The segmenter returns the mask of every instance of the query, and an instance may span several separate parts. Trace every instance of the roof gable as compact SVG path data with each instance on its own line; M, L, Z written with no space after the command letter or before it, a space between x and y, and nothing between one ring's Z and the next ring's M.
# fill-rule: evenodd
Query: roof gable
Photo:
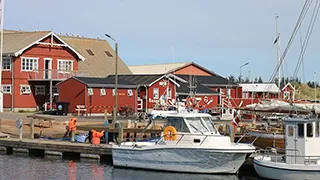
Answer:
M287 83L282 89L283 92L287 87L290 87L294 92L295 90L295 89L292 85L291 83Z
M143 65L139 65L129 66L129 67L133 74L165 74L170 73L174 74L174 72L182 69L192 65L208 73L208 74L218 76L218 75L209 70L204 67L199 65L199 64L192 62L181 62L179 63L173 63L155 64Z
M3 53L6 54L10 55L10 54L16 57L19 56L25 51L31 47L37 44L55 45L62 46L67 48L76 55L78 59L82 60L86 59L80 54L76 51L59 37L54 33L50 31L29 32L10 31L6 31L4 34L4 46ZM42 42L42 41L50 36L57 39L61 42L61 44Z

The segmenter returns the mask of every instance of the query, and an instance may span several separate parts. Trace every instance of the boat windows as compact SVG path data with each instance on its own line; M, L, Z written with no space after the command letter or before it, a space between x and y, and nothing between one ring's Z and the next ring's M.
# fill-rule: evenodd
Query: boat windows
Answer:
M203 123L200 117L190 117L186 118L186 119L191 128L191 132L194 133L205 133L209 132L209 130Z
M307 137L313 137L313 123L308 123L307 126Z
M315 131L315 137L319 137L319 124L320 122L316 122Z
M294 129L293 126L288 126L288 136L292 137L294 133Z
M304 124L298 124L298 136L299 138L303 138L304 136Z
M182 117L168 117L167 120L167 124L168 126L172 126L176 128L177 132L185 132L190 133L190 132Z
M218 132L216 130L213 123L212 122L210 117L202 117L202 118L209 129L210 131L211 132L215 134Z

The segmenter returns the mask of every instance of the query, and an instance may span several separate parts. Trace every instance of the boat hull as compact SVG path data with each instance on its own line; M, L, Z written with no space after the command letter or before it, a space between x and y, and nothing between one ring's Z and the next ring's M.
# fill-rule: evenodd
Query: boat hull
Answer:
M292 180L306 180L304 179L313 180L319 180L320 174L320 166L318 165L310 166L291 164L271 162L265 162L261 160L254 159L254 168L257 173L260 177L271 179Z
M144 149L134 148L126 148L121 147L117 148L113 148L112 153L114 167L115 166L136 168L156 170L177 172L198 173L221 173L232 174L236 173L244 162L247 154L247 152L224 152L220 150L197 148L148 148Z

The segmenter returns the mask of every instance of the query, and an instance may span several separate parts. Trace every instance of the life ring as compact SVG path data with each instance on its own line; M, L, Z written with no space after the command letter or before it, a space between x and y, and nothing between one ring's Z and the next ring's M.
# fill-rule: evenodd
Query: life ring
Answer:
M176 140L176 135L177 131L176 131L175 127L171 126L169 126L165 128L164 131L164 140L169 141L167 140L172 141Z

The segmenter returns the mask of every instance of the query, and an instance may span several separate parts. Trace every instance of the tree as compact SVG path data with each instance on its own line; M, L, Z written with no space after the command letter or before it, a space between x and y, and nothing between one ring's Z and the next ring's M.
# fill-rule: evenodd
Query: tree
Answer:
M258 80L258 83L263 83L262 77L260 76Z
M250 81L248 77L246 77L244 81L245 83L249 83Z
M233 75L229 75L228 77L229 81L229 83L235 83L236 81L235 77Z

